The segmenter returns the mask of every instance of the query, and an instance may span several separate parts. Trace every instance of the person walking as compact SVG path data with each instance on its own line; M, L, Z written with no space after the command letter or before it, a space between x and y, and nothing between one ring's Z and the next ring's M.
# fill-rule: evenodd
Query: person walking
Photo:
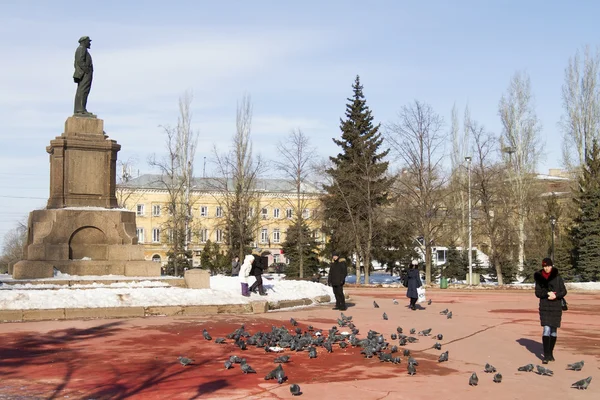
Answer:
M248 278L250 274L254 260L254 255L246 255L244 261L239 270L239 274L238 275L240 279L242 295L246 297L250 296L248 285Z
M240 275L239 274L241 265L239 261L239 257L236 256L232 262L232 268L231 275L232 277Z
M568 294L564 282L557 269L553 265L551 258L544 258L542 262L542 269L534 273L535 287L535 294L539 301L539 308L540 322L543 329L542 341L544 354L543 364L546 364L550 361L555 361L553 354L554 347L557 339L557 329L561 326L562 310L561 300Z
M347 274L347 266L345 261L339 259L339 255L337 253L333 253L328 278L328 285L332 286L333 291L336 301L336 305L332 310L341 310L343 311L347 309L345 302L345 298L343 288Z
M264 289L263 284L262 275L265 268L267 268L268 258L265 256L255 255L250 274L254 276L256 280L250 288L249 291L256 293L258 290L259 295L263 296L267 295Z
M406 295L410 300L409 308L416 311L416 303L418 299L418 293L417 289L422 286L422 283L419 274L418 267L418 263L415 261L413 261L407 273L407 291Z

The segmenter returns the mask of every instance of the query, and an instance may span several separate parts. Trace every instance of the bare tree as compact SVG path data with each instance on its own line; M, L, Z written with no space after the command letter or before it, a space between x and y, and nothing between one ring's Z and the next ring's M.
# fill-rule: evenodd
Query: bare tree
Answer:
M195 201L191 194L192 189L193 167L197 144L200 132L192 130L192 113L190 107L193 100L192 94L188 90L179 100L179 117L175 128L167 126L163 127L166 138L166 149L168 153L164 157L150 156L149 164L160 171L159 182L168 193L168 202L167 207L169 218L163 227L168 230L167 241L171 247L168 267L173 269L175 275L180 275L179 267L191 266L191 254L188 247L191 240L191 235L193 219L192 209Z
M412 210L410 214L414 220L414 225L422 238L426 269L426 282L431 284L432 258L431 247L444 223L446 216L444 201L447 192L443 190L446 180L442 168L442 162L445 156L444 145L447 135L442 131L443 121L441 116L434 111L430 105L415 100L411 105L403 106L398 116L398 121L388 125L386 138L403 164L403 170L398 180L400 186L399 197L404 204Z
M0 267L4 270L23 258L23 254L24 248L27 242L27 224L24 222L19 222L16 227L6 233L3 239L2 252L0 256Z
M566 168L573 172L585 163L585 157L593 139L600 139L600 87L598 80L600 61L600 52L593 53L589 46L585 46L583 60L581 60L579 49L570 60L565 71L565 79L562 89L562 96L564 112L560 124L564 133L563 148L563 162Z
M137 159L135 157L131 157L124 161L117 161L117 170L121 171L120 175L117 176L117 183L115 193L117 200L118 208L126 208L126 203L137 203L132 199L135 197L141 197L136 187L131 186L127 183L134 177L132 171L137 163Z
M518 269L520 276L523 269L524 257L525 253L524 249L526 238L525 223L529 209L528 201L534 182L534 176L541 148L539 141L539 134L541 127L536 115L529 77L524 73L517 72L512 78L506 93L500 100L498 112L501 120L503 130L500 142L503 156L508 166L508 172L512 197L515 206L516 228L518 240L518 254L517 259Z
M451 165L451 174L449 184L449 188L451 195L448 202L449 210L453 220L450 221L452 236L452 242L459 241L464 248L468 236L467 223L468 211L466 195L467 179L464 161L466 156L470 155L469 150L469 135L468 122L470 119L470 115L468 107L465 108L463 129L461 131L456 105L454 105L452 111L452 119L451 132L452 142Z
M252 104L249 96L245 94L237 106L236 123L236 131L232 139L232 146L229 152L220 154L216 146L213 148L214 158L218 176L211 183L212 188L217 194L216 199L225 209L227 239L231 255L236 255L243 259L244 253L252 241L257 239L259 223L258 207L260 203L261 195L257 187L258 179L265 169L265 164L260 156L254 156L251 139L252 113Z
M295 215L294 222L297 242L296 242L298 261L299 274L300 278L304 278L304 253L302 250L309 238L304 237L303 233L306 231L302 228L304 223L303 212L307 204L307 199L305 187L308 182L312 165L316 160L316 149L311 145L308 137L299 129L291 131L285 139L279 142L277 148L282 161L275 161L274 163L277 169L283 173L285 177L292 182L296 190L296 195L294 201L290 205Z

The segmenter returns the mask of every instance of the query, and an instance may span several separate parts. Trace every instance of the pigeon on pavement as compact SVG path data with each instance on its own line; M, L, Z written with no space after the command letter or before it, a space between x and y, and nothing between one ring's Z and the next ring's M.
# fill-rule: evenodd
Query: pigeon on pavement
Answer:
M181 364L181 365L185 366L189 365L193 363L193 360L189 358L181 356L179 356L178 359Z
M444 310L443 310L439 313L442 315L447 315L449 311L450 310L446 309Z
M536 368L537 368L537 372L539 375L552 376L553 376L553 371L550 371L552 370L546 368L539 365L537 365Z
M216 338L215 341L215 343L220 344L225 344L225 338Z
M374 308L379 308L379 306L376 301L373 301L373 304Z
M295 384L292 384L290 387L290 391L293 396L297 396L302 394L301 390L299 385Z
M419 335L424 336L429 336L432 330L432 328L428 328L428 329L423 330L418 333Z
M493 378L493 382L497 383L501 383L502 379L502 375L500 373L496 373Z
M492 373L496 372L496 368L492 365L488 363L487 362L484 368L484 372L488 373Z
M530 372L534 370L534 365L532 364L529 364L522 366L518 368L518 371Z
M384 311L383 316L383 318L384 320L388 320L388 317L386 313Z
M448 361L448 351L444 352L439 356L438 362L443 362Z
M583 360L572 364L568 364L566 369L568 370L581 371L584 365L584 361Z
M397 300L395 299L393 299L393 303L394 305L398 305L399 304Z
M592 378L590 375L588 378L580 380L572 384L571 387L574 388L581 390L586 390L590 383L592 379Z
M416 329L415 328L411 328L409 332L411 335L416 333Z
M443 336L442 334L438 334L436 337L438 341L439 341L443 340Z
M297 321L293 318L290 318L290 324L291 322L292 326L296 326L298 325Z
M433 346L433 348L437 350L441 350L442 346L439 342L436 342Z
M317 352L315 347L310 347L309 350L309 358L317 358Z
M478 384L478 377L476 373L474 372L473 372L469 379L469 385L472 386L477 386Z
M416 374L416 369L415 364L413 364L409 363L407 368L408 372L408 374L412 376Z
M232 362L230 360L226 360L224 364L225 368L225 369L229 369L233 367Z
M206 329L203 329L203 333L202 331L203 337L207 340L212 340L212 338Z
M289 361L290 357L289 355L281 355L283 356L276 357L274 360L275 363L287 363Z
M242 370L244 374L252 373L256 373L256 372L250 365L246 363L242 363L241 366L241 370Z
M447 319L452 319L452 312L451 311L446 315L447 317Z
M427 304L430 305L432 304L432 300L430 299L429 299Z

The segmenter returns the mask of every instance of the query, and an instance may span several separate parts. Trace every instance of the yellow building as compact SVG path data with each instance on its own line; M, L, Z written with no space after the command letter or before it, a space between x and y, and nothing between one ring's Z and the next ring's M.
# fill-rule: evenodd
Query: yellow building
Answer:
M120 204L129 210L136 212L138 243L145 245L145 259L166 263L169 248L167 231L164 227L168 218L166 205L169 199L168 194L158 175L145 174L128 181L126 185L118 186L117 195ZM258 179L257 190L260 194L260 205L257 210L251 210L259 213L259 227L251 247L270 252L269 264L276 262L286 262L281 247L286 237L286 232L292 221L297 201L296 187L290 182L282 179ZM189 240L189 247L192 251L194 265L198 266L200 262L200 255L205 243L209 240L220 245L222 249L226 249L224 218L224 195L213 189L214 178L194 178L191 185L190 196L192 207L192 231ZM320 192L315 186L306 184L302 189L303 216L307 221L316 240L324 246L325 238L321 231L320 212Z

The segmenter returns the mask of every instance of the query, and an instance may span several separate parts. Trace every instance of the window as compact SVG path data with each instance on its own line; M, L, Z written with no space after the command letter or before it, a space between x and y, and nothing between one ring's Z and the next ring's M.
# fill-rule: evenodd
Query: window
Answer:
M216 241L217 243L221 243L223 240L223 231L221 229L217 229L216 232Z
M273 254L273 262L275 263L279 263L280 261L280 254Z
M200 242L205 243L208 239L208 230L206 229L201 229L199 233L200 235Z
M317 240L320 239L320 233L318 229L315 229L312 233L313 238Z
M216 209L216 217L222 217L223 215L223 210L221 206L217 206Z
M174 239L173 229L167 229L167 233L168 243L173 243Z
M160 229L158 228L153 228L152 235L152 241L155 243L159 243L160 241Z
M161 215L161 206L159 205L153 205L152 208L152 215L156 217Z
M201 217L205 217L208 216L208 207L206 206L201 206L200 209L200 215Z
M278 208L274 208L273 211L273 217L276 218L280 218L280 209Z
M268 209L266 208L262 208L261 213L262 219L267 219L268 215Z
M310 217L310 213L309 209L304 209L302 214L302 218L304 219L308 219Z
M288 219L292 219L293 217L293 209L291 208L287 208L286 211L286 218Z
M273 243L280 243L280 230L278 229L274 229L273 234Z
M262 228L261 231L260 243L267 243L268 241L268 230L266 228Z
M253 208L249 208L248 213L248 217L251 218L254 216L254 210Z
M161 262L161 258L160 255L156 254L152 256L152 261L155 262Z
M145 240L144 235L144 228L137 228L136 231L138 239L138 243L144 243Z
M137 204L136 208L136 212L137 216L144 216L145 212L145 205L143 204Z

